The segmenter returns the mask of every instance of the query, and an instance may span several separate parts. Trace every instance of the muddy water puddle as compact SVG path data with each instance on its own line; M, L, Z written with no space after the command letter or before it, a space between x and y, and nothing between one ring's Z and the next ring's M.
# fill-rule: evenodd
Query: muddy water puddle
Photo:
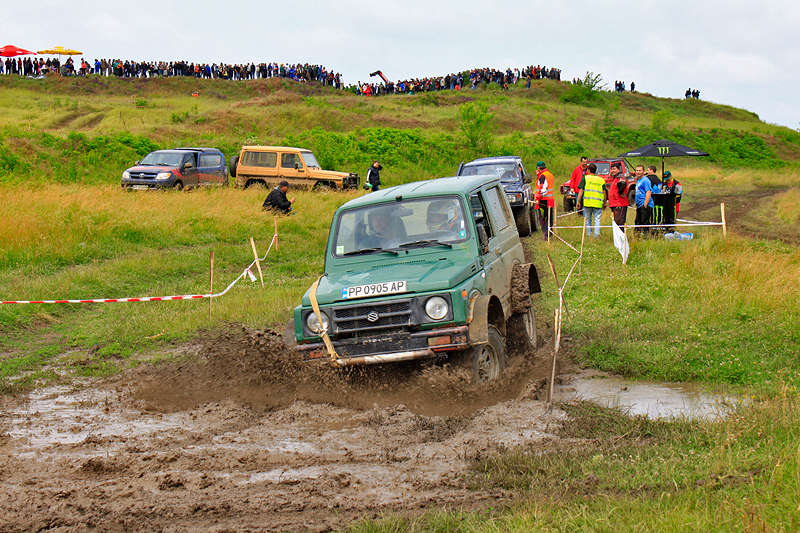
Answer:
M691 383L671 383L651 381L632 381L616 377L590 373L573 377L555 390L556 401L582 400L590 401L606 407L619 408L632 415L643 415L653 419L664 418L684 418L714 420L725 417L741 400L728 395L711 392L704 385Z

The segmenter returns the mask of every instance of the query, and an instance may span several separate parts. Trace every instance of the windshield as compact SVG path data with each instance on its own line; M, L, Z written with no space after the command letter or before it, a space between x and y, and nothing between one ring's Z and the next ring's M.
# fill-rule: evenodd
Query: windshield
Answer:
M597 161L593 163L597 166L596 175L604 176L608 176L610 173L610 162L601 162Z
M306 167L313 168L321 168L314 155L310 152L301 152L302 157L305 163Z
M463 204L460 198L455 196L445 196L380 204L341 212L335 226L334 255L339 256L378 252L401 248L407 249L417 247L448 245L466 240L469 236L469 230L465 220Z
M494 176L504 181L518 181L521 177L517 165L513 163L491 163L487 164L466 165L462 170L461 176L468 176L487 175Z
M171 152L152 152L146 156L139 164L141 165L160 166L176 166L180 165L184 154Z

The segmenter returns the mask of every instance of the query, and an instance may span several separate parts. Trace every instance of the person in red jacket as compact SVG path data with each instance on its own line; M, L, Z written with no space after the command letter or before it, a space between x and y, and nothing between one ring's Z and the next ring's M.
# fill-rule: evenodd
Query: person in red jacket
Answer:
M580 164L573 169L570 179L570 190L574 193L576 200L575 208L580 213L582 210L582 202L578 203L579 191L579 185L586 174L587 171L588 159L585 155L580 160Z
M628 201L626 192L627 180L621 173L621 167L619 163L613 163L610 168L611 182L607 185L608 189L609 206L612 210L614 221L624 231L626 222L628 205Z

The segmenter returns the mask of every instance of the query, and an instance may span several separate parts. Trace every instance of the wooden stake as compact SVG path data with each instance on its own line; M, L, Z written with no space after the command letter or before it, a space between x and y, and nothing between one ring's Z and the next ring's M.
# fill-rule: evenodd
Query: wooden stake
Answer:
M547 256L549 263L550 269L557 287L559 295L559 305L564 307L571 324L571 318L568 311L563 295L562 288L558 280L555 268L554 263L549 253Z
M554 390L554 382L556 370L556 356L560 341L559 314L559 310L557 307L554 312L554 335L553 356L551 374L548 392L548 403L552 403Z
M254 254L255 261L258 271L261 285L262 289L264 287L263 276L259 258L253 238L251 236L250 241L251 247Z
M724 238L727 234L726 227L725 204L724 203L721 203L721 214L722 224L723 234Z
M582 272L582 259L585 239L587 226L587 219L584 215L583 220L582 237L580 254L579 261L579 276Z
M209 294L213 296L213 290L214 268L214 252L212 249L210 252L210 285ZM211 306L213 298L209 298L209 319L211 319Z

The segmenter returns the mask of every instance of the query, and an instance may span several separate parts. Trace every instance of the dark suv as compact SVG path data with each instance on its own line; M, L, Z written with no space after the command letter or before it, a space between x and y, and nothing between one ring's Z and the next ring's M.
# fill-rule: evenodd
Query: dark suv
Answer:
M598 158L596 159L589 159L587 163L594 163L597 167L596 175L600 176L609 184L612 180L610 173L610 165L618 162L621 166L621 174L627 181L626 190L629 206L635 206L635 193L636 179L632 172L635 167L630 164L625 158ZM561 194L564 195L563 206L566 213L575 210L576 200L575 194L570 190L570 181L568 180L561 185L560 190Z
M225 156L220 150L213 148L182 147L169 150L158 150L150 153L132 167L123 172L121 182L122 187L128 189L143 190L161 188L169 188L182 189L186 187L215 186L228 186L228 170Z
M532 177L526 170L520 156L497 156L477 159L467 163L461 163L457 172L457 176L475 176L480 175L495 176L500 179L507 199L511 207L519 235L526 238L535 228L535 219L533 215L534 197L531 185Z

